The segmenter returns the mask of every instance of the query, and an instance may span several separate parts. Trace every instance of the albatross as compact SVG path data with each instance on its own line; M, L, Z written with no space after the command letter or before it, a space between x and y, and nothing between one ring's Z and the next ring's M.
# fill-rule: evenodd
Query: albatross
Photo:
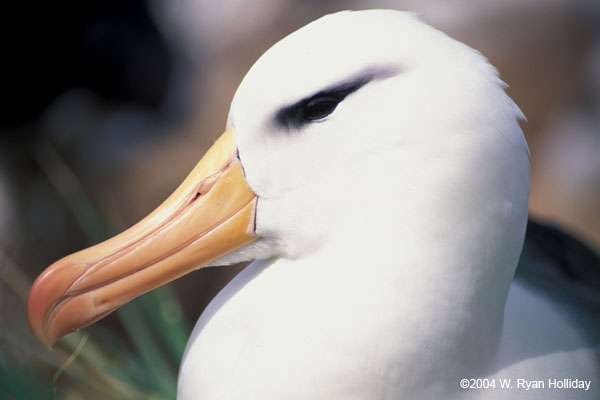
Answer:
M532 256L524 267L524 279L513 278L523 247L528 217L529 153L519 122L524 116L507 94L495 68L478 52L420 21L411 13L389 10L343 11L317 19L274 45L250 69L234 95L225 131L173 194L149 216L116 237L56 261L37 278L28 296L28 316L33 333L48 348L64 335L93 323L135 297L198 268L255 260L216 296L198 320L187 345L178 380L178 399L511 399L526 396L532 399L597 398L600 391L600 362L597 332L583 301L576 303L561 286L535 285L535 270L543 260ZM588 298L598 300L591 287Z

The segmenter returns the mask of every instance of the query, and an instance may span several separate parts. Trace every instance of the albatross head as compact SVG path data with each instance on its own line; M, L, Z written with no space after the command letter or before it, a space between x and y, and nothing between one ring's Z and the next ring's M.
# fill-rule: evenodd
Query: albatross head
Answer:
M31 328L40 341L49 347L65 334L96 321L134 297L204 265L219 265L252 259L276 257L298 259L323 252L366 268L393 258L396 271L408 268L421 270L410 290L425 291L434 273L441 279L463 273L469 294L486 287L485 280L500 280L496 297L504 297L520 251L526 220L528 185L527 147L517 121L522 114L506 94L494 68L477 52L426 25L409 13L378 10L338 13L320 18L277 43L257 61L240 85L231 105L226 131L178 189L155 212L129 230L105 242L57 261L38 277L29 295L28 312ZM345 247L347 256L333 250Z
M340 12L315 21L277 43L258 60L241 83L233 99L227 124L234 129L240 158L248 184L258 196L256 230L260 240L220 261L277 256L300 257L348 232L360 238L368 228L382 228L379 223L389 221L411 224L410 229L419 229L412 219L418 210L443 217L462 202L467 210L489 200L508 199L520 207L519 218L523 219L528 189L527 147L517 122L523 115L506 94L495 70L481 54L424 24L414 14L383 10L357 12ZM422 202L439 209L426 211Z

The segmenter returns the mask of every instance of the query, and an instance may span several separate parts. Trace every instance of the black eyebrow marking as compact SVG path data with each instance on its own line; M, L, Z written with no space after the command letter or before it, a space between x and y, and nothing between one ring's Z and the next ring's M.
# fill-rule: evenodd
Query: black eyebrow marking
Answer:
M333 85L295 103L280 109L275 115L275 120L277 124L288 129L298 129L312 121L307 115L307 106L314 103L317 99L324 98L337 103L333 106L332 113L334 108L349 95L375 79L383 78L395 75L397 73L396 69L382 69L376 70L371 69L359 74L352 78Z

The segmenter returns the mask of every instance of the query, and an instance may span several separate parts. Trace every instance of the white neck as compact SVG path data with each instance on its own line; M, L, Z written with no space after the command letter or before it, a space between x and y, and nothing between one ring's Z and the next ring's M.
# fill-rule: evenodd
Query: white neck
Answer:
M394 364L388 368L404 373L410 370L414 377L397 377L418 389L424 387L420 379L436 376L451 382L461 376L481 376L493 363L502 328L504 305L521 249L527 217L528 175L526 148L522 139L515 136L515 141L498 142L491 146L474 143L457 156L465 162L456 163L438 156L435 151L406 153L422 159L411 159L409 155L402 159L392 154L388 158L380 153L375 158L360 165L362 179L354 192L346 194L350 200L333 225L337 227L312 256L319 271L316 280L323 274L336 277L324 280L335 283L335 291L345 292L340 287L347 283L350 296L348 307L360 309L372 305L365 313L387 313L373 322L377 327L369 337L398 342L389 349L399 352L395 357L388 357ZM376 178L370 179L368 173L370 164ZM436 155L423 161L423 154ZM384 176L378 176L382 170L390 172ZM410 171L416 165L420 166L419 171ZM482 137L482 142L494 139ZM385 331L392 335L385 339Z

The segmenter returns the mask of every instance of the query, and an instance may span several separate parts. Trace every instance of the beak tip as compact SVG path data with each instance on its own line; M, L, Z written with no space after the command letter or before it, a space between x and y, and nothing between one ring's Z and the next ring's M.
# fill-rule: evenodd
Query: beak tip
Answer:
M27 298L27 315L30 328L34 336L38 341L41 344L47 349L51 349L52 345L46 335L44 331L43 323L44 319L44 310L40 308L40 304L41 304L35 282Z
M27 300L27 318L34 337L46 348L50 350L58 340L69 333L86 326L100 317L98 310L92 296L87 293L79 294L75 296L67 295L69 289L77 278L81 276L84 265L77 261L76 256L72 255L64 258L53 264L40 274L31 287Z
M49 285L49 281L57 282L50 276L56 274L56 269L53 265L47 269L36 279L31 288L27 300L27 317L32 332L34 336L46 349L50 350L60 337L57 337L50 332L52 327L48 325L48 316L49 312L57 300L56 290L61 289L64 284L64 280L59 280L58 288L54 285Z

